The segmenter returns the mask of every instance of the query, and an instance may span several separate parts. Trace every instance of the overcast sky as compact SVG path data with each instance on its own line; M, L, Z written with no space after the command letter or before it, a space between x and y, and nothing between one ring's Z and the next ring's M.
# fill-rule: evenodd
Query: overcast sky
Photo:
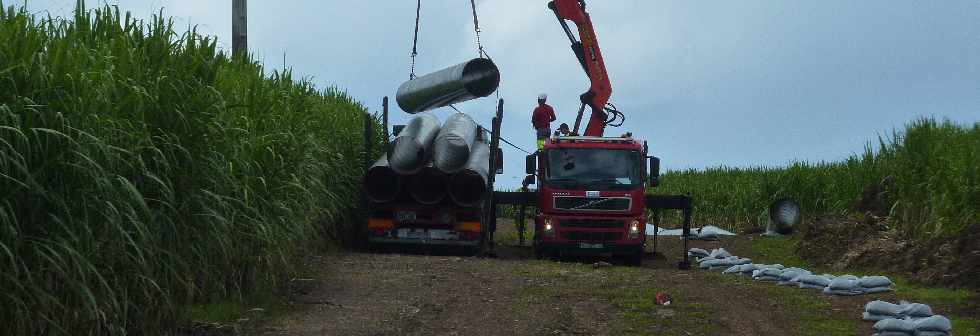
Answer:
M866 143L920 116L933 116L971 124L980 120L980 0L911 1L827 0L813 1L710 1L590 0L589 6L614 89L612 100L628 117L623 127L608 130L607 134L633 133L646 141L668 169L726 166L781 165L797 160L838 160L863 150ZM321 87L335 86L344 89L374 111L380 109L381 96L391 96L408 76L416 2L412 0L308 0L256 1L249 2L249 49L270 68L282 68L283 62ZM478 0L483 45L501 70L500 97L506 100L503 136L529 150L535 145L529 119L537 93L547 92L561 122L573 123L579 96L590 86L545 0ZM477 56L468 0L423 0L417 72L424 74ZM230 50L231 0L122 0L109 2L144 18L162 9L181 26L196 25L201 32L219 36L219 45ZM523 153L505 148L506 168L502 187L518 186L523 173ZM457 105L488 127L496 101L490 98ZM75 0L30 0L28 10L61 15L70 12ZM393 105L392 121L403 124L409 116ZM434 113L443 118L452 112L444 108Z

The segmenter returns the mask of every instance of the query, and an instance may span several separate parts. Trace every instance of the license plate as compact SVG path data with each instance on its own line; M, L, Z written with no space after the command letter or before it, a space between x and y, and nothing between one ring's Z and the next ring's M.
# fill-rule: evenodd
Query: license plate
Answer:
M583 243L579 243L579 247L585 249L601 249L604 247L603 244L597 244Z
M399 211L397 212L396 213L396 220L399 222L415 222L417 217L416 218L416 213L413 211Z
M400 229L398 232L398 238L417 239L428 239L428 233L423 229Z

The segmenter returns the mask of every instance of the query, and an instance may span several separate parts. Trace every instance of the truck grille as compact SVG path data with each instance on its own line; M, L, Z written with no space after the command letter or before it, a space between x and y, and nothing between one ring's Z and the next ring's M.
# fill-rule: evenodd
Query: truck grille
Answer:
M620 239L622 233L616 232L562 232L561 234L562 238L569 240L578 241L615 241Z
M559 222L559 226L569 228L621 228L625 227L624 221L622 220L587 219L561 219Z
M591 198L581 197L561 196L554 198L554 208L564 210L578 210L621 211L626 211L630 210L631 203L631 199L619 197L615 198Z

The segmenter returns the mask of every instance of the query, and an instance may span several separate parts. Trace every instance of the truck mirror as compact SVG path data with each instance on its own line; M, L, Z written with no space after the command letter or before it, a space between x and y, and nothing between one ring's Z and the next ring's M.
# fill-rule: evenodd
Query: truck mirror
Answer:
M536 174L536 170L537 158L536 154L526 155L526 174L532 175Z
M535 175L526 175L526 176L523 181L522 185L526 188L527 186L532 185L536 183L536 180Z
M504 158L502 150L500 147L494 149L495 163L495 173L498 174L502 174L503 172L503 164Z
M659 186L660 164L660 158L652 156L649 157L649 170L648 174L650 187L655 187Z

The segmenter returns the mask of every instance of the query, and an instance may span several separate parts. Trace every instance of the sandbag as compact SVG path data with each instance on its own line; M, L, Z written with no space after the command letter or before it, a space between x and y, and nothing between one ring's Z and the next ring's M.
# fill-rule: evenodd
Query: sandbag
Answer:
M793 286L798 286L799 280L798 278L802 275L807 275L811 273L805 269L795 268L789 268L782 271L779 276L780 280L778 284L780 285Z
M940 315L934 315L917 321L914 324L914 328L916 332L924 331L943 332L950 332L952 329L952 324L950 320L944 316Z
M843 277L833 279L828 286L828 288L838 290L858 290L861 288L858 283L857 280L853 280L849 278Z
M903 307L900 305L887 302L879 300L875 300L867 303L864 308L864 311L876 315L886 315L890 316L895 317L899 316L901 311Z
M904 303L904 301L902 305L901 303L902 308L899 312L898 316L906 316L916 318L921 318L930 317L935 315L932 310L930 306L924 304L918 303Z
M735 256L731 256L726 258L720 259L710 258L712 257L699 259L699 268L704 269L722 269L737 265L750 264L752 260Z
M699 267L701 269L709 269L713 268L720 267L720 265L724 265L724 259L704 259L704 260L700 262Z
M782 270L774 268L767 268L763 269L757 270L753 272L753 279L757 281L779 281L779 276Z
M801 282L799 284L798 282L798 287L804 289L815 289L822 290L826 288L826 286L824 286L809 284Z
M709 256L709 252L703 249L697 248L692 248L688 251L688 255L700 258L708 257Z
M832 295L847 296L853 296L866 294L860 290L854 290L832 289L828 287L823 289L824 294Z
M823 293L834 295L842 295L847 296L860 295L864 294L863 288L859 286L857 280L845 277L838 277L831 281L829 285L824 289Z
M866 321L871 321L875 322L887 319L894 319L895 317L896 316L886 315L879 315L867 312L863 312L862 319Z
M895 319L893 318L891 319L887 319L881 320L875 323L873 327L876 333L880 333L888 331L897 332L902 332L908 334L912 334L915 330L915 324L908 320Z
M799 283L814 286L818 286L822 288L829 286L832 279L825 276L819 275L806 274L799 277Z
M756 269L756 265L749 263L743 263L745 264L740 264L732 266L727 269L722 273L726 274L743 274L741 275L749 274Z
M717 259L722 259L727 258L733 256L728 251L723 248L717 248L719 249L715 249L710 252L709 257Z
M730 274L741 273L741 266L743 265L736 265L730 267L721 273L726 274Z
M867 276L859 279L859 285L862 287L868 288L885 287L889 287L893 285L892 281L888 278L884 276Z
M756 270L760 269L761 264L747 264L743 265L739 265L742 267L741 275L747 276L751 277L753 272Z
M889 287L875 287L873 288L863 288L863 291L867 294L872 294L886 292L890 291L892 289Z

